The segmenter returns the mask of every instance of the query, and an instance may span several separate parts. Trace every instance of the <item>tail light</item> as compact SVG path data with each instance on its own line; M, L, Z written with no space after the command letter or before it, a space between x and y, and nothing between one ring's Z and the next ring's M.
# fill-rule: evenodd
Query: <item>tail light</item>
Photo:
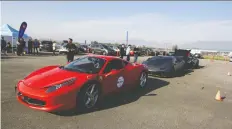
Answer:
M188 52L187 54L188 58L190 56L190 52Z

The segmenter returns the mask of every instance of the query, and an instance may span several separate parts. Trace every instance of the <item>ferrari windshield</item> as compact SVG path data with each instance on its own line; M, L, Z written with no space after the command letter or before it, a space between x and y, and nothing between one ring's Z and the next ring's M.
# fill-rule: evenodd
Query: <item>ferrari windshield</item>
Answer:
M82 57L75 60L69 64L63 67L64 70L68 70L73 71L87 73L94 74L99 72L103 66L105 62L105 60L97 57L92 57L86 56L88 57Z

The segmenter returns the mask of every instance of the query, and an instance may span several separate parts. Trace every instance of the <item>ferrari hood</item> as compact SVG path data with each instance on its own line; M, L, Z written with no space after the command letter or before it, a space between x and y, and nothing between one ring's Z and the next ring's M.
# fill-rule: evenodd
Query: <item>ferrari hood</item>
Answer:
M67 71L59 68L59 67L57 68L56 68L40 73L33 76L24 80L23 81L24 84L29 87L34 88L42 88L52 86L52 85L61 83L66 80L69 79L74 78L78 78L85 77L88 75L84 73L80 73L69 71Z

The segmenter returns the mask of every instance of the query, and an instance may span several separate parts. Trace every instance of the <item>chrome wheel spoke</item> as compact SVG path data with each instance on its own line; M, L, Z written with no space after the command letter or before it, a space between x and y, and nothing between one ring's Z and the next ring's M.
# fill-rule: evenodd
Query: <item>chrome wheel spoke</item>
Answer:
M90 93L91 95L93 93L95 86L96 85L92 85Z
M140 86L143 87L145 85L146 81L146 74L144 73L142 73L140 80Z
M98 93L98 91L96 91L92 93L92 96L95 97Z
M92 99L88 98L85 104L88 105L90 102L91 100Z
M91 94L87 92L86 93L86 94L89 98L91 95Z

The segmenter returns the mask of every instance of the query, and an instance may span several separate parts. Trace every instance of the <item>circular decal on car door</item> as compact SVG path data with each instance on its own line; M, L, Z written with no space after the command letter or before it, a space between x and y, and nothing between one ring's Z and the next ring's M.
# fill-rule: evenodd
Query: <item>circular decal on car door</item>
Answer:
M118 79L117 84L118 89L119 88L123 86L124 80L124 79L121 75Z

